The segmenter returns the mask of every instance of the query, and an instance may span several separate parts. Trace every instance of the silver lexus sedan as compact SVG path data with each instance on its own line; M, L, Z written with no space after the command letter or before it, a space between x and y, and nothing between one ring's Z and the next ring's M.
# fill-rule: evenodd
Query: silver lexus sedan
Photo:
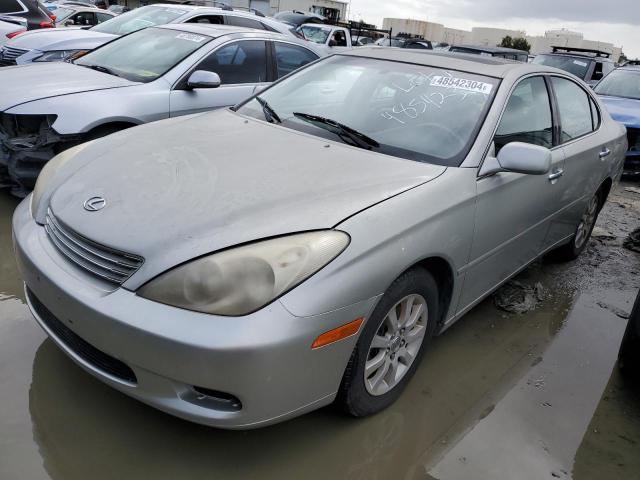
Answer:
M564 260L576 258L587 245L596 217L621 172L627 143L624 127L612 121L600 102L585 84L560 70L479 57L363 47L320 60L281 80L236 108L158 122L127 130L62 152L45 167L32 194L18 206L13 221L16 254L34 316L53 341L82 368L111 386L154 407L189 420L223 428L251 428L278 422L334 402L356 417L372 414L394 403L412 377L432 339L508 279L547 251Z
M0 185L9 184L17 195L32 188L42 165L56 154L72 146L136 125L156 120L234 105L246 99L271 82L324 55L314 44L275 33L238 27L192 24L171 24L137 31L106 44L70 63L62 62L23 65L0 69Z

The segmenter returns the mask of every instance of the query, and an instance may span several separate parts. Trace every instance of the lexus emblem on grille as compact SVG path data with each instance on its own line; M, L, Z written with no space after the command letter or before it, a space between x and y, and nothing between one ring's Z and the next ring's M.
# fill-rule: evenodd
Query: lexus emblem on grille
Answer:
M93 212L98 211L102 209L106 206L106 200L102 197L97 196L87 199L84 203L84 209L88 211Z

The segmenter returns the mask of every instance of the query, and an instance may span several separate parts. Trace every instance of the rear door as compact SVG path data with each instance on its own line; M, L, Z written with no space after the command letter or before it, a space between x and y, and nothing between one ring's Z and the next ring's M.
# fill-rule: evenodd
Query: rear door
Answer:
M565 157L565 165L560 200L561 210L550 228L547 243L551 245L572 235L575 231L578 221L585 209L588 201L597 190L607 171L608 162L613 161L613 144L607 144L604 132L600 130L601 119L599 109L587 89L567 77L552 76L551 81L557 105L560 128L560 141Z
M212 52L196 65L179 81L170 94L170 116L176 116L235 105L252 95L255 87L269 80L269 74L267 48L267 42L263 40L240 40L224 44ZM203 70L217 73L223 82L219 88L200 89L188 89L187 82L189 75L195 70Z
M503 172L484 177L479 177L477 181L477 200L476 223L472 250L459 309L463 309L482 297L537 257L544 248L544 243L552 216L556 213L562 183L554 176L564 168L564 156L561 148L555 148L554 122L549 85L544 76L537 75L522 79L511 93L494 138L494 146L488 155L496 156L501 148L512 142L523 142L542 146L552 149L552 167L548 175L531 175L509 172Z

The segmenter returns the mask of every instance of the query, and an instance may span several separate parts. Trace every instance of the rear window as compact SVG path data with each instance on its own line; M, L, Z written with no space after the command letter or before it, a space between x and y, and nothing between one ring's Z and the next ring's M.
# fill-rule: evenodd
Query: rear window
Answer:
M27 11L26 7L16 0L0 0L0 14L18 13Z
M535 57L532 63L558 68L571 73L582 79L584 79L587 73L592 60L585 58L566 56L542 54Z

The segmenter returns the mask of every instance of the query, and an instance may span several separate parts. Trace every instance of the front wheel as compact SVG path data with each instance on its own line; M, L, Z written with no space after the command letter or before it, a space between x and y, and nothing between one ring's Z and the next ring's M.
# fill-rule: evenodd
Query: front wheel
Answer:
M421 358L436 330L438 315L438 287L432 275L422 268L416 268L406 272L392 283L369 318L352 354L345 372L337 400L348 414L358 417L374 414L390 405L397 399L417 368Z
M559 261L570 261L576 259L583 251L587 245L596 222L601 206L601 193L597 192L589 201L580 219L575 232L570 242L557 248L552 254L553 258Z

